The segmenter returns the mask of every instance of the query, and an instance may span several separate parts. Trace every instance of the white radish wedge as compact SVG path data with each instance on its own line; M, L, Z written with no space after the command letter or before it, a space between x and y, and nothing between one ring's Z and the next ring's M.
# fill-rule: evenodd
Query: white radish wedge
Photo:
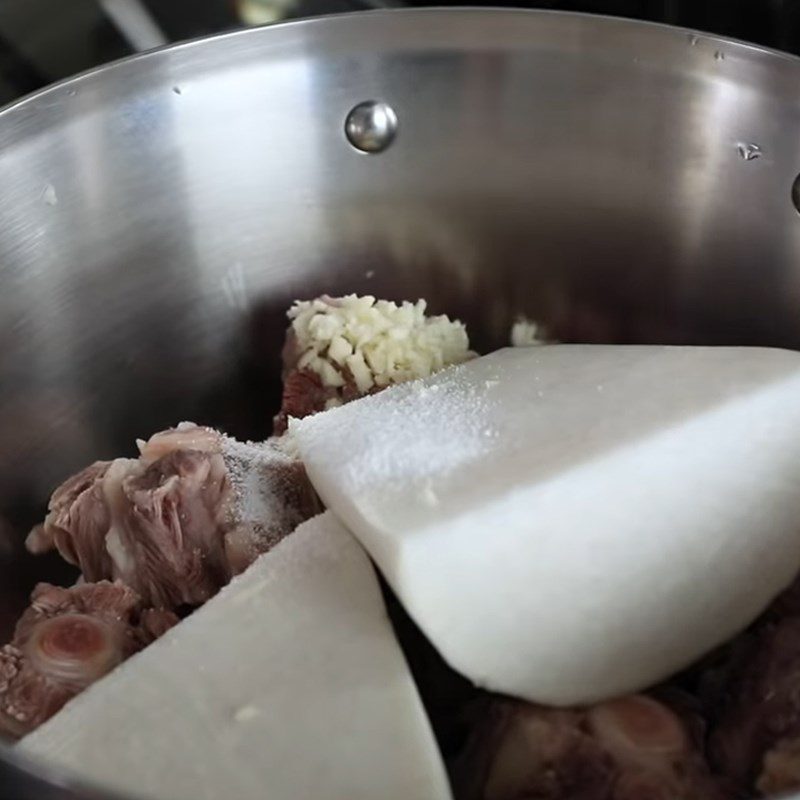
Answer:
M189 618L86 691L17 746L25 754L71 770L80 777L127 796L165 800L339 800L412 799L448 800L450 794L444 768L417 692L389 623L374 570L364 551L330 514L307 521Z
M310 478L323 500L365 545L405 606L450 664L481 686L538 702L561 705L592 702L640 690L681 669L749 624L800 569L800 354L769 349L581 346L552 346L501 351L412 384L404 385L291 424Z

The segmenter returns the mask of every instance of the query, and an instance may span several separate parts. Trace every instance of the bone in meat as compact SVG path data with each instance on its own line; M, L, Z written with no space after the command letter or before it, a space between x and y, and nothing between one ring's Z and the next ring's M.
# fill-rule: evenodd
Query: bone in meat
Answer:
M25 735L57 712L65 703L157 638L178 621L172 612L145 608L135 591L119 583L103 582L64 588L42 583L33 592L30 605L18 622L13 640L0 649L0 733L14 737Z
M756 789L764 795L800 789L800 629L800 617L792 616L776 620L768 619L734 648L721 688L711 707L717 706L710 739L710 751L714 766L734 780L746 791Z
M647 696L630 696L585 709L568 710L548 709L510 699L490 698L483 707L472 739L455 771L458 800L674 800L725 800L733 796L711 775L702 753L683 721L669 707Z
M301 463L281 440L273 439L261 444L239 443L213 430L186 423L140 443L141 457L96 463L64 483L53 495L45 523L31 531L26 544L35 553L55 548L68 561L78 566L87 582L121 579L152 606L169 608L202 603L299 524L320 510Z

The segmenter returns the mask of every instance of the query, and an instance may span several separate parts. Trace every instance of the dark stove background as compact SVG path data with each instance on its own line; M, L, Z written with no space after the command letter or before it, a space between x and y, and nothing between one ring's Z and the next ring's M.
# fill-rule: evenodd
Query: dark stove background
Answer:
M136 3L148 13L166 41L175 41L200 35L235 29L266 20L304 17L368 8L402 5L433 5L429 0L0 0L0 104L77 72L133 52L137 47L131 44L130 29L113 21L114 11ZM623 16L684 26L758 43L800 54L800 0L548 0L517 3L507 0L496 5L579 11ZM435 5L467 5L470 0L438 0ZM491 0L482 0L475 5L492 5Z

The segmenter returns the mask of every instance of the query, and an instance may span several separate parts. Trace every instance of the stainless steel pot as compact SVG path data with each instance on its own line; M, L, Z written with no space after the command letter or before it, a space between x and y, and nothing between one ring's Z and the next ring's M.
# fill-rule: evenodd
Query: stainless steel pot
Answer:
M0 545L0 615L5 633L36 578L67 578L52 561L27 559L19 543L25 528L39 517L52 486L87 461L130 452L134 438L183 419L203 421L252 438L266 434L275 405L284 309L292 299L322 292L369 292L394 298L428 298L433 308L465 318L479 348L502 345L515 314L543 319L562 340L800 345L800 191L792 189L800 168L800 60L761 49L666 27L572 15L521 11L431 10L367 14L292 24L185 44L118 63L39 93L0 114L0 507L9 532ZM31 768L52 784L38 783L4 751L1 796L66 797L44 765ZM347 114L365 100L389 104L375 113ZM361 153L348 139L357 143L381 152Z

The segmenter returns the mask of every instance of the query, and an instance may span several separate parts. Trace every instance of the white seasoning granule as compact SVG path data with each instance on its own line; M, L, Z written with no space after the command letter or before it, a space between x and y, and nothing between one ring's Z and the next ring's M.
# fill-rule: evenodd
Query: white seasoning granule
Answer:
M297 509L285 504L286 483L292 469L298 462L291 450L292 444L284 439L272 439L258 443L238 441L224 436L222 444L222 452L228 471L228 475L235 500L233 507L233 522L251 526L255 533L269 536L269 531L273 529L290 529L301 521L297 516Z
M336 461L339 476L352 495L387 486L403 487L410 481L415 483L418 501L427 506L437 506L440 494L433 478L446 478L465 464L474 463L495 447L493 437L486 436L485 430L493 431L497 413L496 402L483 386L472 383L470 374L464 375L465 364L444 370L419 382L406 382L324 413L290 421L288 434L302 442L303 455L316 461ZM432 396L420 402L427 392Z

